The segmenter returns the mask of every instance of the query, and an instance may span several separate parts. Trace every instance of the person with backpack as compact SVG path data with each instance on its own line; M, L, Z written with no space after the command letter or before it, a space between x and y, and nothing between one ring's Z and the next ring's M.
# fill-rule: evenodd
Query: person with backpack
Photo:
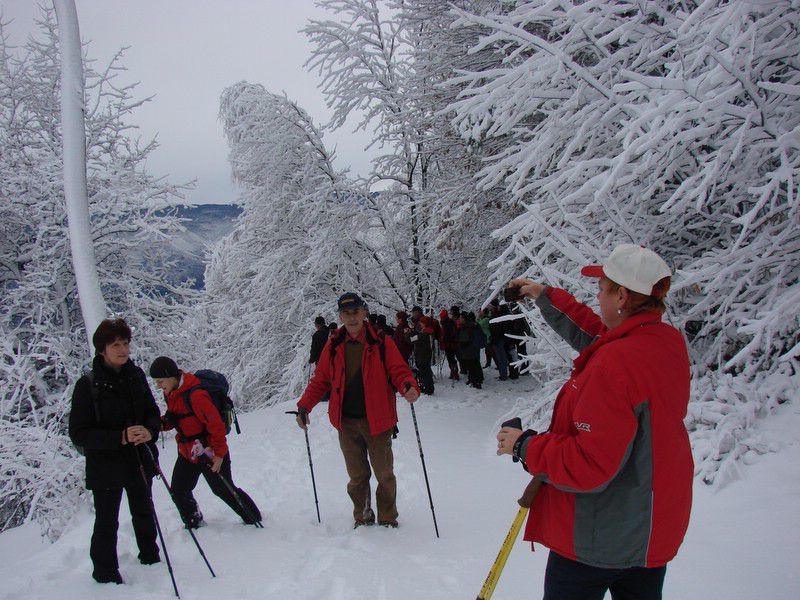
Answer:
M413 306L411 313L412 317L411 326L412 333L410 338L412 345L415 362L417 377L422 393L431 395L435 392L432 366L434 330L431 318L424 315L420 306Z
M375 524L375 515L371 508L370 476L373 471L378 483L376 492L377 516L379 525L397 528L396 481L393 469L392 436L397 422L396 389L411 403L418 399L420 390L407 363L392 340L366 322L366 306L356 293L346 293L338 299L338 311L343 326L326 343L316 370L298 403L297 423L300 428L308 429L309 414L326 393L330 392L328 411L330 422L336 428L349 479L347 491L353 503L354 527Z
M171 487L174 499L185 527L194 530L203 524L203 516L192 494L201 474L213 493L227 504L247 525L261 522L261 513L249 495L233 484L230 455L226 437L228 427L219 412L227 398L218 399L216 404L197 375L181 371L171 358L162 356L155 359L151 365L149 371L157 386L164 394L168 409L161 420L164 432L175 428L178 454L172 475Z
M489 311L486 309L480 309L477 322L484 334L484 342L486 361L483 368L488 368L491 366L492 358L491 344L490 342L491 336Z
M458 331L459 347L459 351L463 365L467 368L468 378L467 384L477 389L482 389L482 384L484 380L483 372L481 367L480 354L481 349L485 344L485 340L483 332L480 327L476 322L475 314L470 311L461 313L459 317L461 327Z
M456 358L456 354L458 350L458 332L456 323L448 314L447 310L443 309L440 313L441 332L440 343L440 347L445 354L450 371L449 379L456 381L460 380L459 373L459 366Z
M311 348L310 351L309 364L317 365L320 355L329 335L329 331L323 316L317 316L314 321L315 331L312 336Z
M400 353L404 361L408 362L412 352L412 345L410 338L412 334L410 326L408 322L408 316L406 312L399 310L396 314L396 325L392 338Z
M69 421L69 436L86 458L86 487L92 492L95 510L94 527L90 545L90 555L93 566L92 576L97 582L122 584L116 548L120 505L123 489L126 493L139 553L138 558L142 564L149 565L161 562L156 540L157 533L151 502L151 484L155 471L147 451L141 451L140 445L146 444L154 457L158 454L155 443L160 429L160 414L143 372L129 357L132 331L123 319L102 320L91 339L96 352L91 368L76 383L73 391Z
M506 334L508 330L508 322L496 320L498 317L502 317L508 315L507 305L502 305L495 302L491 303L492 318L490 321L490 343L492 347L492 354L499 372L499 378L502 382L508 379L509 371L509 357L506 350Z

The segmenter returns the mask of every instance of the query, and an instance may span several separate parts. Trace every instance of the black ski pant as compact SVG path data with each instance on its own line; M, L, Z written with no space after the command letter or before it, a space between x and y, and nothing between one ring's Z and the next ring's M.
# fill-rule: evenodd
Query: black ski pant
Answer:
M174 498L184 524L190 524L198 510L198 505L192 493L198 482L201 473L214 494L221 499L242 518L244 522L250 524L261 520L261 514L258 508L251 498L241 489L236 487L232 479L230 454L226 454L219 473L214 473L211 469L210 463L205 461L193 463L179 454L173 470L171 486Z
M117 536L119 521L119 512L123 489L126 491L135 536L139 551L138 558L145 563L154 562L159 556L159 550L156 544L157 533L152 513L150 499L151 481L149 477L146 489L143 482L135 482L125 487L92 490L95 510L95 520L90 546L90 557L92 561L95 575L100 577L114 574L119 568L117 553Z
M653 568L635 567L619 569L612 569L590 566L564 557L550 550L545 576L544 600L602 600L609 590L613 600L661 600L663 584L667 566Z
M451 351L445 351L447 361L450 371L450 379L459 380L459 366L457 360L455 351L449 350Z
M434 394L434 387L433 374L429 360L418 361L417 368L418 383L422 392L426 394Z
M477 358L471 359L462 358L462 363L467 366L468 378L468 382L474 384L483 384L484 378L480 360L480 353Z
M492 348L491 344L487 342L487 344L485 347L485 351L486 361L484 367L484 368L488 368L491 366L492 360Z

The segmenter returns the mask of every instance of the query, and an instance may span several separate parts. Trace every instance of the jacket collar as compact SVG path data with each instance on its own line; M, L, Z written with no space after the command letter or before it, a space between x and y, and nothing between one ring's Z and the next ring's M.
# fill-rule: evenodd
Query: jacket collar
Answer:
M359 334L359 341L363 335L365 344L370 346L378 344L383 334L377 332L370 323L365 322L361 334ZM340 327L332 336L332 343L334 347L337 346L349 338L345 327Z
M170 394L181 395L183 394L191 388L199 385L200 381L193 373L182 372L181 377L179 383L179 387L172 391Z
M125 377L129 377L136 371L135 363L130 359L123 365L118 372L106 365L102 356L97 355L92 358L92 369L95 376L104 380L116 380Z
M574 369L573 374L576 375L583 370L591 357L598 349L607 344L623 337L635 329L643 325L654 323L661 323L661 315L655 312L650 311L646 311L630 317L614 329L608 330L596 338L588 347L584 349L574 361Z

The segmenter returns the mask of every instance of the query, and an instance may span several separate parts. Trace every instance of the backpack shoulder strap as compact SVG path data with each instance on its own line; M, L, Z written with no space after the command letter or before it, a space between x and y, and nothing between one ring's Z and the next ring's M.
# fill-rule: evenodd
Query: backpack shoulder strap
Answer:
M340 335L338 330L329 336L330 344L329 357L331 366L333 366L337 347L342 343L345 338L345 335Z
M382 364L386 367L385 352L386 354L385 345L385 334L382 332L378 332L377 338L380 356Z
M184 403L185 407L188 411L188 416L195 416L192 405L191 398L192 392L201 387L200 385L196 385L187 389L184 393L183 398Z
M95 383L94 374L93 370L90 369L85 372L85 374L90 385L90 396L92 401L96 422L98 423L100 422L99 399L99 392Z

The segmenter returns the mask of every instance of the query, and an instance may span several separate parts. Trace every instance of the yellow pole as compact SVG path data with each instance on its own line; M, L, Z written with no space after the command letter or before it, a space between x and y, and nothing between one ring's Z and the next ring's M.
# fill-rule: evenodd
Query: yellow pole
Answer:
M520 529L530 508L521 507L516 516L495 561L491 568L482 588L476 600L490 600L500 576L517 537Z
M526 488L522 497L518 501L520 508L505 539L496 559L490 570L490 571L476 600L490 600L519 532L535 496L542 484L540 480L532 479Z

